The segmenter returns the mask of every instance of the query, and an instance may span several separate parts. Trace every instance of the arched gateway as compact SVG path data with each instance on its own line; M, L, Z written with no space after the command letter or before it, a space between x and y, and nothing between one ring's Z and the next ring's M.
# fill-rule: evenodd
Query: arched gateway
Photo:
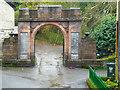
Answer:
M36 32L41 28L46 25L54 25L58 27L62 32L64 36L64 60L79 59L79 44L81 40L81 24L82 18L80 18L80 9L78 8L73 8L66 10L62 10L62 9L61 5L40 5L39 7L38 5L38 10L30 10L27 8L21 8L20 11L19 19L17 19L18 23L19 37L19 59L25 59L32 60L34 62L35 51L34 48L35 48L34 43L35 42L34 39Z
M27 8L23 8L19 9L19 18L15 20L19 21L18 22L18 60L20 61L24 61L32 63L30 65L34 66L35 64L35 45L34 47L35 39L35 35L37 31L41 28L46 25L53 25L59 28L62 32L64 36L64 48L63 52L64 56L64 64L65 64L69 61L80 61L83 59L95 59L96 57L96 45L92 43L91 45L90 41L92 41L88 38L82 39L81 36L81 24L82 18L80 18L80 9L78 8L72 8L64 10L62 10L62 6L60 5L39 5L37 10L31 10Z

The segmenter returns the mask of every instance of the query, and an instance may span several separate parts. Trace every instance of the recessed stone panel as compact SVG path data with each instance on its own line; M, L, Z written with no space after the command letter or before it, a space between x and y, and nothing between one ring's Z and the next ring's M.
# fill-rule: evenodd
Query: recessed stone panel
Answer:
M77 32L75 33L71 33L71 59L78 59L78 55L79 47L79 33Z
M20 33L20 59L28 59L28 33Z

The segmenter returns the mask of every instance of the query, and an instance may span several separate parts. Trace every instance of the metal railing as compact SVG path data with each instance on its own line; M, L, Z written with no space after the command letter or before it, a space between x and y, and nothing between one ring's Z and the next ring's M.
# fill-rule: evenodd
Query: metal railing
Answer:
M94 70L97 75L97 76L102 77L107 77L107 66L103 66L95 65L90 66L96 68Z
M90 66L92 65L89 65L89 77L96 87L97 88L104 88L108 90L110 90L110 86L109 88L106 83L99 77L93 69L95 69Z

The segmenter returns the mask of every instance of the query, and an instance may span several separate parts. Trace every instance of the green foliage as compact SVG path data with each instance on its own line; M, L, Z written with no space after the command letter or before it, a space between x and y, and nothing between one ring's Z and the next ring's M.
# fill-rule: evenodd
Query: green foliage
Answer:
M90 3L88 2L22 2L20 3L19 4L19 5L15 3L14 5L15 5L20 8L26 8L33 9L37 9L37 5L62 5L62 8L65 9L69 9L71 7L80 7L82 12L86 11L85 10L85 7ZM17 9L18 9L18 8L17 7Z
M16 8L17 10L19 6L20 5L22 4L19 2L11 2Z
M96 60L115 60L115 54L111 55L110 56L99 59Z
M87 79L88 86L89 84L90 89L95 90L95 88L96 88L94 84L92 83L90 78Z
M37 9L37 5L62 5L62 9L69 9L71 7L80 7L81 11L84 12L85 12L85 7L89 5L90 4L92 3L86 2L13 2L13 3L16 7L16 11L15 12L18 12L16 13L15 13L16 15L15 14L16 17L17 18L18 18L18 14L17 14L19 12L19 8L26 8L33 9Z
M101 78L103 81L107 81L108 77L101 77Z
M64 40L63 34L56 26L50 25L46 25L48 26L43 26L45 27L41 28L41 30L39 30L35 38L36 40L45 41L46 41L52 44L62 45L63 43L63 38Z
M1 67L4 69L20 69L22 68L12 67Z
M109 15L102 20L102 24L101 24L95 28L95 29L90 31L91 35L89 36L96 39L97 49L97 54L99 54L98 58L99 58L111 55L115 52L115 48L116 34L116 16L111 14Z
M113 3L109 2L90 2L92 3L87 3L89 4L85 7L85 11L83 13L82 11L82 16L80 16L84 18L84 20L82 22L82 35L84 38L84 33L87 31L91 31L89 30L96 28L99 24L103 23L100 21L108 15L111 14L116 14L116 4L117 6L116 2L111 2Z
M15 18L18 18L19 14L19 13L18 9L16 12L15 10Z
M110 87L113 88L118 88L118 84L116 80L112 81L110 79L106 79L108 80L104 82Z

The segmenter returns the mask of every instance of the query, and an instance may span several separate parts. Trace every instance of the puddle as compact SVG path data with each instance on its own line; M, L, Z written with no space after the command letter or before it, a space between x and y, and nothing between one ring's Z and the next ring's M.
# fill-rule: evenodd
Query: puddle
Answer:
M71 70L66 67L65 68L62 64L62 55L63 51L62 47L55 46L44 44L36 43L36 48L35 52L37 65L34 67L30 68L24 68L24 70L19 69L17 70L12 69L6 70L3 71L3 78L2 76L3 86L5 88L22 88L20 87L29 88L29 87L36 88L52 88L50 87L57 88L72 88L76 87L81 88L85 88L87 87L86 80L88 77L88 70L78 69L71 69ZM78 84L82 85L80 86ZM78 83L79 82L80 82L82 83Z
M28 77L21 77L23 78L31 80L37 80L35 79Z

